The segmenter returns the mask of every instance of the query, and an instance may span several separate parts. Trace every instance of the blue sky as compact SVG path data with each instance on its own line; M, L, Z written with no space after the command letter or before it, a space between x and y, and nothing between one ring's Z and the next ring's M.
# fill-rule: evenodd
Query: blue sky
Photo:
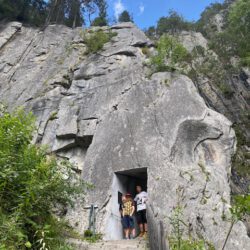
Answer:
M109 7L108 12L111 19L114 19L121 11L125 9L132 13L135 23L141 28L146 28L150 26L155 25L158 19L163 16L166 16L170 9L175 10L179 13L186 19L192 21L198 20L201 13L209 4L217 2L223 2L223 0L108 0Z

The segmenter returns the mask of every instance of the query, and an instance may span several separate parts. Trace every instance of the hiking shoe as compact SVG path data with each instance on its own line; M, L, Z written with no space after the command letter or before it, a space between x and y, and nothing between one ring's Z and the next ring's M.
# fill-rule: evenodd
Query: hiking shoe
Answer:
M143 237L144 233L145 232L141 232L138 237Z
M146 233L148 232L144 232L143 234L143 238L146 239L147 239L148 234Z

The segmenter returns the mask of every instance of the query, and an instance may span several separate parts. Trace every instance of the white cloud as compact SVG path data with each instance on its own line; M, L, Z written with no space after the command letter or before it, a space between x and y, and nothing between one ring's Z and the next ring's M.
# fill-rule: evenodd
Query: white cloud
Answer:
M117 0L114 4L115 19L116 18L118 21L119 16L125 9L125 7L121 0Z
M139 6L139 15L143 14L145 9L145 7L143 3L141 2Z

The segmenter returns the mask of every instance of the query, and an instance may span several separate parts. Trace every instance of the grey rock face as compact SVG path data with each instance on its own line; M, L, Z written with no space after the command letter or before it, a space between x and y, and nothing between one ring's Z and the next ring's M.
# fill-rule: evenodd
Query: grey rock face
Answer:
M142 168L147 168L148 178L147 182L149 197L154 213L152 217L156 224L161 220L167 235L172 231L168 217L179 202L183 207L184 217L193 235L199 236L215 245L216 249L221 249L231 223L223 219L230 216L230 189L229 182L231 157L235 150L235 135L230 122L222 115L208 108L190 79L186 76L169 73L155 73L150 80L145 78L144 65L145 57L139 47L152 44L133 24L127 23L110 27L118 34L96 55L83 56L85 50L84 43L80 35L80 29L73 30L60 26L50 26L43 32L22 27L18 34L11 35L11 39L7 41L1 51L1 65L0 100L8 104L10 109L22 105L33 111L37 118L38 131L34 139L35 143L47 144L50 151L55 152L58 157L65 157L75 164L77 172L81 171L83 178L95 186L86 196L86 203L98 205L97 218L97 230L104 234L105 239L112 239L115 228L111 229L110 222L113 217L117 197L114 182L114 173L127 170L137 171ZM250 243L244 224L239 221L235 226L227 244L227 250L246 250ZM71 223L81 232L88 227L88 212L77 200L75 210L69 210L67 216ZM120 228L120 218L117 222ZM3 37L7 36L3 30Z

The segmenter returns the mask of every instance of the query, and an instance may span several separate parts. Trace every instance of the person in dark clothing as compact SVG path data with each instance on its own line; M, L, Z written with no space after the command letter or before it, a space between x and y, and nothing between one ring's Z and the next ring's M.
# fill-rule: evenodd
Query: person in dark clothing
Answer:
M138 226L139 224L140 232L139 237L145 236L146 238L147 234L147 226L146 207L146 203L148 199L148 195L147 192L143 191L142 192L142 187L138 185L139 186L136 186L137 195L136 196L134 199L137 205L136 208L136 215Z

